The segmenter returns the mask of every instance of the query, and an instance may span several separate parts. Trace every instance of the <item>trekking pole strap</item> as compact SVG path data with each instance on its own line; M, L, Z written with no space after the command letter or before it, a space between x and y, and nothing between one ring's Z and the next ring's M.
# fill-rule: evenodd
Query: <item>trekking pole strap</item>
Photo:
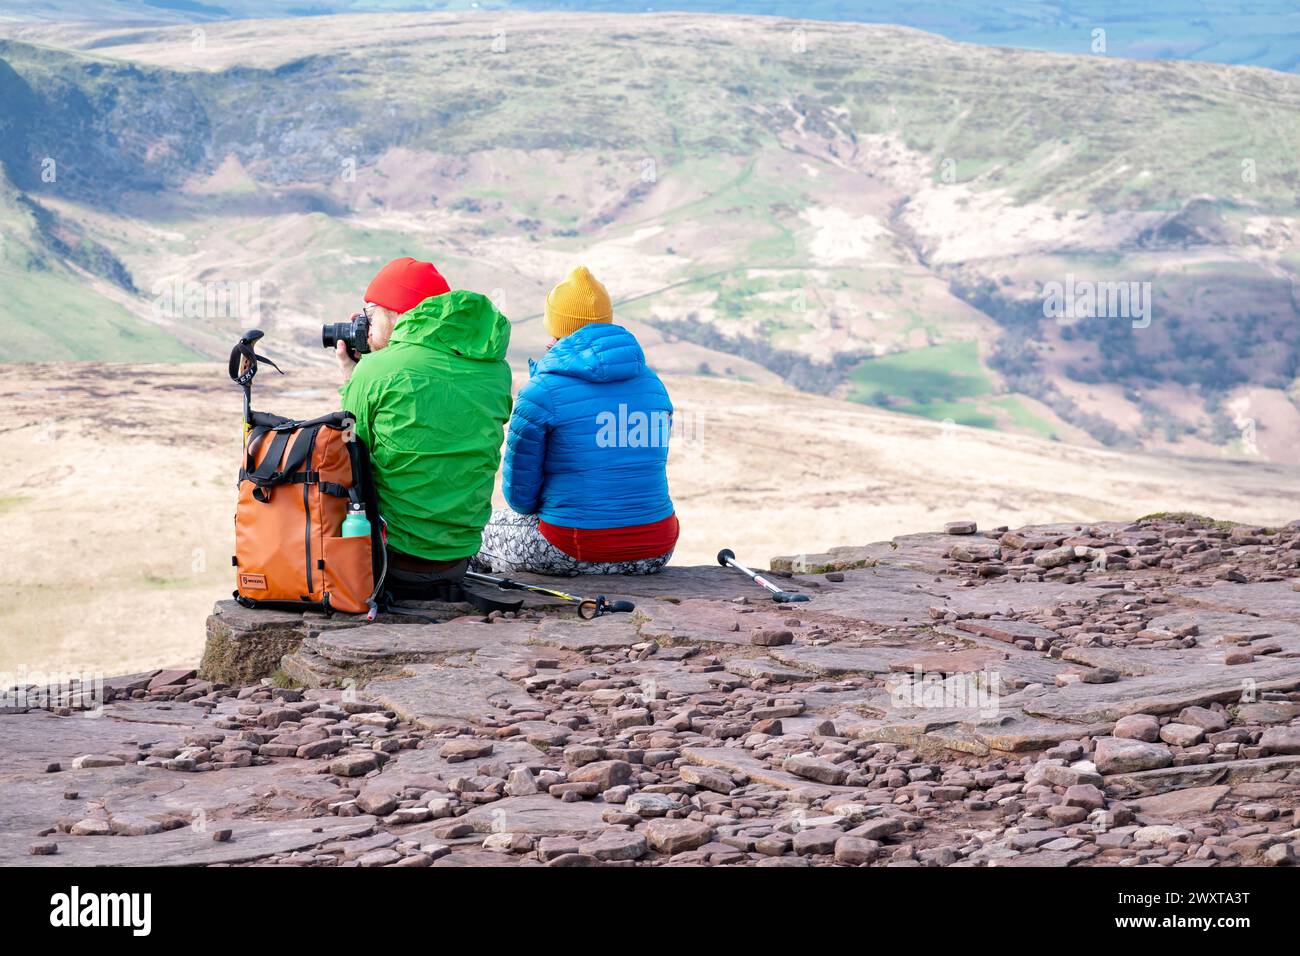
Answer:
M232 350L229 361L228 372L231 379L246 389L250 388L259 364L267 364L283 375L283 371L271 359L255 354L255 343L265 334L258 330L251 330L242 337Z

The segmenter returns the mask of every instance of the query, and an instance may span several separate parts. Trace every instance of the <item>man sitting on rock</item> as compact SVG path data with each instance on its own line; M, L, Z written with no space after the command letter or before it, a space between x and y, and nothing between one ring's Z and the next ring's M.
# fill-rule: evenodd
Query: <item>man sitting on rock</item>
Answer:
M497 571L529 571L551 575L656 573L670 560L678 537L678 522L668 488L666 465L673 407L663 383L646 364L642 349L630 331L612 323L612 304L605 287L581 266L548 294L543 321L551 338L541 362L530 362L531 379L520 393L510 423L503 476L503 491L510 508L493 512L475 568Z
M511 373L505 361L511 324L483 294L451 289L432 264L407 257L389 262L365 290L371 353L354 362L342 340L337 345L337 359L345 380L341 392L343 409L356 416L356 435L370 450L377 492L388 527L389 568L387 584L396 597L429 597L463 577L469 558L479 550L482 530L491 512L491 498L505 425L511 410Z

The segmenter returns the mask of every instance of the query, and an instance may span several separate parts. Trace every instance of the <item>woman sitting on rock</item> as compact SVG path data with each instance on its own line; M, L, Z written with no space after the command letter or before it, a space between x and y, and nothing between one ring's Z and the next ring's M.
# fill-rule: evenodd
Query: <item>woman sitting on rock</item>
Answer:
M550 575L655 573L668 563L680 531L667 485L666 466L673 408L665 386L647 365L640 345L628 330L612 323L612 304L605 287L581 266L548 293L544 316L545 328L552 338L540 363L529 360L530 380L518 395L509 426L503 474L504 493L510 508L495 511L485 529L476 568L500 572L530 571Z

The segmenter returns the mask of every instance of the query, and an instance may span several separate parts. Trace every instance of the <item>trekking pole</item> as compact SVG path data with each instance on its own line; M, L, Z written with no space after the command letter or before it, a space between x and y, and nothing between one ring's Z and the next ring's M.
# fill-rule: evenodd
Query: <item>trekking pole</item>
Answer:
M232 380L243 389L243 411L246 437L253 427L251 405L251 385L256 374L259 363L268 364L281 374L285 374L274 362L267 358L256 354L254 345L265 335L261 330L253 329L244 334L231 352L228 371Z
M786 591L740 563L736 560L734 552L729 549L722 549L717 556L718 563L722 566L736 569L770 592L773 600L779 603L809 602L809 597L805 594Z
M519 590L552 597L578 605L579 616L586 620L590 620L608 613L630 612L635 610L635 604L627 601L608 601L603 594L594 599L580 597L557 590L499 577L467 571L463 577L471 580L492 585L503 590Z

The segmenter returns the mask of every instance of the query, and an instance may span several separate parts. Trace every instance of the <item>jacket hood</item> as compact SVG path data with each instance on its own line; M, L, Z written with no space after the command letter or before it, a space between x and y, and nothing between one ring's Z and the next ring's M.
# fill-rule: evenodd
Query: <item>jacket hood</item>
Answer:
M511 325L487 297L478 293L462 290L454 290L424 300L397 322L391 341L413 344L474 359L491 361L504 359L509 344Z
M594 323L585 326L559 340L534 367L537 374L550 373L578 378L593 382L607 382L627 380L639 376L645 367L644 352L632 333L619 325Z

